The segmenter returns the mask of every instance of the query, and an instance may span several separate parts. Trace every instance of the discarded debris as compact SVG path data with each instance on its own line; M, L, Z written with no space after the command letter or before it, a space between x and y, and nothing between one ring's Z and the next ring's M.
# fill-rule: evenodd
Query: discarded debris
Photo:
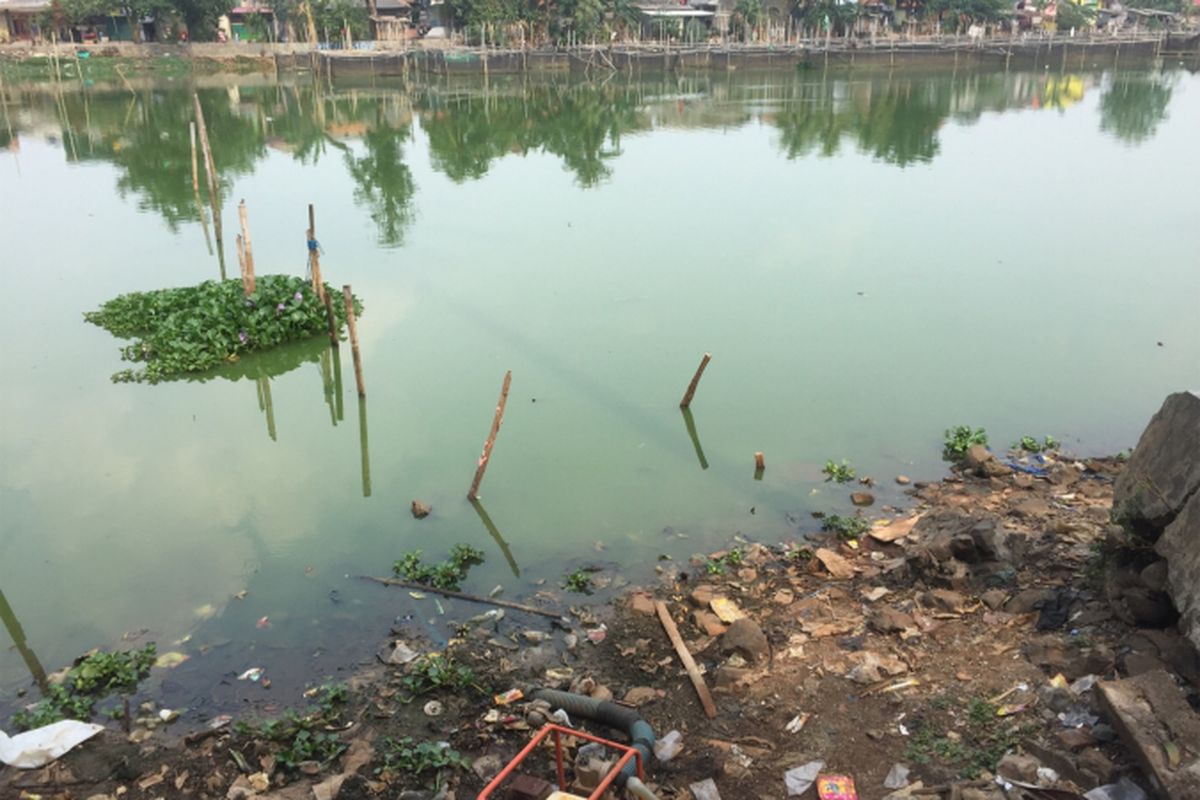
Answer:
M58 758L105 729L101 726L72 720L63 720L10 737L0 730L0 762L21 769L32 769L42 767Z
M825 761L813 761L789 770L784 773L784 781L788 796L801 796L814 784L825 765Z

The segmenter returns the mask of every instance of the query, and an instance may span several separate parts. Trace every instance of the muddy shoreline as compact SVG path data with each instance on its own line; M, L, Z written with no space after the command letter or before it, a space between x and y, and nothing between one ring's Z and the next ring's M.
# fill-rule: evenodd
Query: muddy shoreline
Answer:
M993 775L999 760L1001 775L1079 793L1125 776L1142 780L1133 760L1097 707L1087 681L1165 670L1187 686L1200 687L1200 660L1171 627L1148 628L1114 607L1104 579L1104 543L1112 537L1112 488L1123 461L1009 453L934 481L902 486L911 508L866 506L860 514L872 527L854 537L820 531L822 519L802 522L794 536L776 544L732 540L728 549L681 562L663 559L651 584L624 587L613 601L593 605L549 588L531 601L568 611L561 622L480 605L445 649L428 661L433 646L413 627L391 629L374 663L345 680L345 701L325 704L318 688L292 698L278 692L234 718L189 715L174 725L154 725L155 703L144 706L130 736L117 725L42 771L0 770L0 793L7 797L108 798L473 797L549 717L550 708L527 700L500 704L493 696L512 689L557 688L636 706L660 737L673 730L682 734L683 752L650 770L648 780L660 798L691 798L690 784L712 779L725 797L785 797L783 772L811 761L854 777L861 798L936 796L1005 798ZM655 601L664 603L701 670L718 712L710 721L655 612ZM295 759L293 735L271 726L288 719L306 719L338 749L328 761ZM399 755L419 742L448 742L463 766L417 771ZM471 680L458 686L421 684L430 662L470 669ZM883 788L896 763L910 771L902 789ZM1062 714L1084 715L1085 727L1063 725ZM871 487L851 483L838 491L871 493ZM608 587L614 576L595 573L596 588Z

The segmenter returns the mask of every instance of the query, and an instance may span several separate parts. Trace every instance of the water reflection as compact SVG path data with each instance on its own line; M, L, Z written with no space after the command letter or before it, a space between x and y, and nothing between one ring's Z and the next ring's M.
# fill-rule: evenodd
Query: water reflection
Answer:
M1100 99L1101 129L1130 144L1139 144L1153 137L1159 124L1167 118L1167 111L1176 81L1176 75L1164 73L1124 73L1115 76Z
M583 188L599 185L611 176L622 153L622 137L659 128L731 128L759 122L775 126L785 157L833 156L847 143L879 160L902 167L931 161L939 154L939 131L949 120L968 124L984 113L1020 109L1067 109L1095 90L1101 92L1101 128L1134 145L1148 140L1166 116L1175 80L1170 73L1087 74L963 73L935 76L904 74L782 74L763 76L708 76L599 83L399 84L391 88L340 88L297 82L198 89L225 197L236 176L248 173L273 150L308 165L335 151L354 184L354 200L369 212L381 245L400 246L415 214L416 181L407 160L416 124L424 132L432 166L457 183L480 179L502 158L539 152L555 155ZM185 87L149 87L134 94L56 86L52 89L16 89L18 113L6 122L4 145L17 150L21 133L61 137L68 161L106 160L119 167L118 191L136 196L141 207L159 213L171 227L203 218L204 201L190 190L190 90Z
M0 618L14 645L24 661L35 682L43 693L48 690L48 682L46 673L40 661L28 643L23 629L2 590L0 590Z

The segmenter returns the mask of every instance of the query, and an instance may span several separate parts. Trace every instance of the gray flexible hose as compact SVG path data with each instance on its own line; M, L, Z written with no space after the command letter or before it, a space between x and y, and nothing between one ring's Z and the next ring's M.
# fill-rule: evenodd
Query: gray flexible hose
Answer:
M537 689L530 693L531 698L543 700L550 703L552 707L561 708L571 715L588 719L627 733L632 745L641 753L643 766L650 763L656 738L651 726L634 710L609 702L567 692L547 689ZM625 787L647 800L654 800L654 797L636 777L636 764L632 760L622 768L613 784L617 787ZM635 780L636 786L627 785Z

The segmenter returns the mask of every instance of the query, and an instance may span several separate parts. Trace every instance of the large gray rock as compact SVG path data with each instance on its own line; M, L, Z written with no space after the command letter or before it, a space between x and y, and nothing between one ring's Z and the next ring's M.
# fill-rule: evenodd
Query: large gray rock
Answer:
M1193 493L1186 506L1166 529L1156 544L1155 550L1168 561L1168 588L1175 606L1180 614L1179 629L1200 650L1200 490ZM1200 454L1196 454L1195 460L1200 463Z
M1118 520L1152 539L1175 518L1187 502L1200 488L1200 397L1190 392L1180 392L1168 396L1143 433L1126 467L1115 482L1113 507Z

